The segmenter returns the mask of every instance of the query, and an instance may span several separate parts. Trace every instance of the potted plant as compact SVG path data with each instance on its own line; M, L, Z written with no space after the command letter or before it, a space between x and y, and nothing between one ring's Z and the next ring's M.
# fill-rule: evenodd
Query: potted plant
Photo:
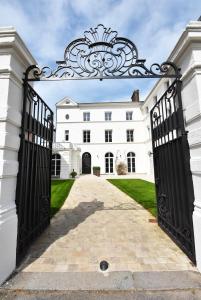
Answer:
M120 162L116 167L117 173L119 175L126 175L127 173L127 167L125 163L124 162Z
M74 171L74 168L73 170L70 174L72 178L75 178L77 176L77 172Z
M98 166L94 166L93 169L93 174L97 176L100 176L100 167Z

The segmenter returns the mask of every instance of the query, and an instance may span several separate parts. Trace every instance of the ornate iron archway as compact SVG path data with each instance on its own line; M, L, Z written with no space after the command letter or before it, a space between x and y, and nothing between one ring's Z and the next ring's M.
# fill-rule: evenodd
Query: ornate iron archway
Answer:
M21 132L21 142L19 154L19 168L16 199L18 218L18 240L17 259L20 260L30 243L49 223L52 142L53 134L53 113L31 86L28 82L35 81L105 79L161 78L173 78L171 85L158 101L151 111L152 133L158 214L159 225L165 230L195 263L195 257L192 218L193 196L193 188L190 170L188 141L184 125L181 95L181 77L180 70L173 62L167 61L161 64L155 62L149 67L145 65L146 60L139 58L137 48L133 42L126 38L119 37L117 32L101 25L84 32L84 37L72 41L66 48L64 52L64 59L56 62L56 68L46 66L41 68L36 65L29 66L25 72L24 85L24 97ZM35 170L34 181L32 177L33 170ZM171 154L175 156L171 162ZM178 193L178 186L181 191Z
M164 77L173 78L181 78L180 70L174 63L167 61L161 64L157 63L153 63L149 68L145 64L146 60L138 58L138 50L134 43L128 39L123 37L119 37L117 32L105 27L100 23L96 28L92 28L88 31L84 31L84 37L74 40L67 46L64 52L64 60L55 62L57 65L54 69L48 66L40 68L34 64L27 69L25 76L25 80L31 81L42 80L69 80L92 79L114 79L137 78L160 78Z

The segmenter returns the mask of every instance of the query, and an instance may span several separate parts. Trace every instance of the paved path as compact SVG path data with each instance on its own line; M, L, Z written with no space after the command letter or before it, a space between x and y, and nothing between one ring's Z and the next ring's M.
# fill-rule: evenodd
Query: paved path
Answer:
M146 271L172 271L197 270L183 253L155 223L150 223L148 219L153 219L149 212L144 209L130 198L104 179L89 175L85 175L76 180L67 199L59 213L53 218L50 226L37 240L32 246L24 262L21 267L22 272L93 272L99 271L99 264L101 260L107 260L109 263L109 271L129 271L133 272Z

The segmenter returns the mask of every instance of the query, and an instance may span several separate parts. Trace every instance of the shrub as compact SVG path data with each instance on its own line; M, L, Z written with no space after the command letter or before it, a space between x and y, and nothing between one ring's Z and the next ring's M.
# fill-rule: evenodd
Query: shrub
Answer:
M120 162L116 167L117 173L119 175L126 175L127 173L127 166L124 162Z
M70 174L72 178L75 178L77 176L77 172L74 171L74 168L73 170Z
M97 176L100 176L100 167L98 166L94 166L93 169L93 174Z
M94 166L93 169L93 171L100 171L100 167L98 166Z

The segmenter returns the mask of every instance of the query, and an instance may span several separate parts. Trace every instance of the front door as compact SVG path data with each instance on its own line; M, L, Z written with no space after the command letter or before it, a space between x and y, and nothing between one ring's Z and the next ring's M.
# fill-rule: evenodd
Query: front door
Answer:
M87 152L85 152L84 154L83 152L82 159L82 174L91 174L91 154Z

